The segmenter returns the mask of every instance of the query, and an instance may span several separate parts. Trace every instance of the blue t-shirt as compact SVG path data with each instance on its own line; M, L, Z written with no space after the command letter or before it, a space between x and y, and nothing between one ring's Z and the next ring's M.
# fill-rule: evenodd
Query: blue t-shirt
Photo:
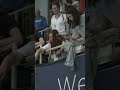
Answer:
M0 37L5 36L9 36L9 33L11 29L17 26L16 22L14 21L16 20L14 20L8 15L4 13L0 13Z
M46 18L42 16L38 17L35 17L35 30L40 30L45 29L47 25Z

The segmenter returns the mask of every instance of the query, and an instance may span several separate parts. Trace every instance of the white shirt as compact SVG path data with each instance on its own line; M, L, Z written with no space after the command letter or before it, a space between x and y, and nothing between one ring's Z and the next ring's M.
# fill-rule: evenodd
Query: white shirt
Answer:
M47 43L47 44L42 47L42 48L46 50L51 48L51 44L49 43Z
M51 25L52 29L56 29L59 33L60 34L61 34L65 32L66 32L65 29L65 25L67 21L66 14L62 14L58 17L60 18L56 18L54 14L51 19Z
M51 48L51 44L49 43L47 43L47 44L42 47L42 48L46 50ZM54 54L50 56L52 57L51 58L55 61L59 60L58 59L58 57Z

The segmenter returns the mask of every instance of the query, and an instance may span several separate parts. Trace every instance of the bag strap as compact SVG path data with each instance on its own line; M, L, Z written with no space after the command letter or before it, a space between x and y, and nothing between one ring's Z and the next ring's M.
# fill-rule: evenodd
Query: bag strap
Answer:
M67 32L67 28L65 19L62 13L62 17L64 22L65 28L66 33Z

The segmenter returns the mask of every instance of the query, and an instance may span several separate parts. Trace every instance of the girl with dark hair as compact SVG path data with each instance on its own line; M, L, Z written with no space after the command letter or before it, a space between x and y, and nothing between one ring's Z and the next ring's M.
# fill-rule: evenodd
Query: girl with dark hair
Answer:
M58 31L56 30L51 30L49 33L49 39L48 43L41 48L38 49L35 54L35 58L37 59L38 58L40 54L44 53L44 51L54 47L58 46L62 44L63 38L62 38L58 35ZM56 57L56 52L60 49L56 49L52 51L51 52L51 57L54 61L58 60L58 57Z
M70 38L74 39L78 39L84 35L85 34L81 34L84 33L80 31L80 14L74 6L70 5L66 8L66 11L68 20L69 28L68 29L68 33L72 35L72 37Z
M66 60L65 65L71 67L71 69L74 69L74 61L76 53L80 53L81 49L82 49L82 45L80 45L80 41L79 43L78 39L86 37L85 36L85 31L84 27L81 28L82 25L80 23L80 13L79 12L74 6L70 5L66 8L66 10L68 21L69 27L67 31L68 31L68 33L70 40L70 46L68 54ZM79 51L76 51L77 50Z
M77 28L75 27L79 26L80 22L80 14L74 6L70 5L68 7L67 5L66 11L68 20L69 28L70 29Z

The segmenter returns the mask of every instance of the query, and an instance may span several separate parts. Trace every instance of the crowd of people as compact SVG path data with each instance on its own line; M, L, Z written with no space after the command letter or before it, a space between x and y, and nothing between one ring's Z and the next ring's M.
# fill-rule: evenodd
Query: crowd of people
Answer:
M43 47L38 49L35 54L35 57L38 58L41 53L42 55L43 51L44 51L51 48L55 47L59 45L63 45L63 46L62 48L58 48L58 49L57 53L55 48L55 50L53 49L52 48L52 52L55 52L54 53L52 56L52 60L53 58L55 62L56 61L61 53L66 52L64 53L69 53L70 46L72 46L71 42L75 44L78 42L79 43L77 40L81 38L84 38L85 36L85 28L84 24L85 20L85 16L84 14L80 15L80 13L77 8L79 8L72 5L73 4L67 6L65 12L66 13L61 13L61 7L58 1L56 1L52 3L52 10L53 14L51 18L51 31L55 31L55 29L58 33L57 32L57 37L53 34L54 35L49 34L52 36L50 40L50 35L49 38L48 43L44 46ZM76 50L80 50L78 51L79 53L82 49L84 52L82 44L74 47L75 49ZM64 46L66 43L69 45L65 46ZM56 39L59 38L58 40ZM60 42L62 43L57 43ZM70 57L69 55L68 57Z
M50 25L51 29L47 34L48 39L46 42L46 38L43 35L47 33L41 34L40 31L44 29L48 26L47 23L46 18L40 14L40 10L39 9L35 10L35 21L34 40L29 41L27 44L23 44L24 40L23 41L22 35L19 28L17 26L16 22L12 19L10 18L8 14L4 12L0 9L0 27L2 31L1 30L0 37L0 47L10 45L11 43L11 48L13 48L13 45L17 47L15 50L14 50L3 59L0 66L0 80L3 80L6 74L11 68L14 65L21 62L26 57L31 56L35 57L35 61L36 60L39 58L40 54L43 54L48 53L51 58L52 61L56 61L64 57L68 57L66 59L66 65L70 66L70 68L72 64L72 68L74 63L70 63L69 65L69 62L74 61L76 53L80 53L85 51L84 44L80 44L81 40L80 42L81 39L85 39L85 13L82 13L82 15L78 9L79 5L72 4L68 4L65 9L65 13L64 14L61 10L62 7L60 3L61 2L55 1L51 4L52 6L52 10L53 14L51 18L51 23ZM41 45L43 46L41 47L37 47ZM54 47L58 47L59 45L59 49Z

